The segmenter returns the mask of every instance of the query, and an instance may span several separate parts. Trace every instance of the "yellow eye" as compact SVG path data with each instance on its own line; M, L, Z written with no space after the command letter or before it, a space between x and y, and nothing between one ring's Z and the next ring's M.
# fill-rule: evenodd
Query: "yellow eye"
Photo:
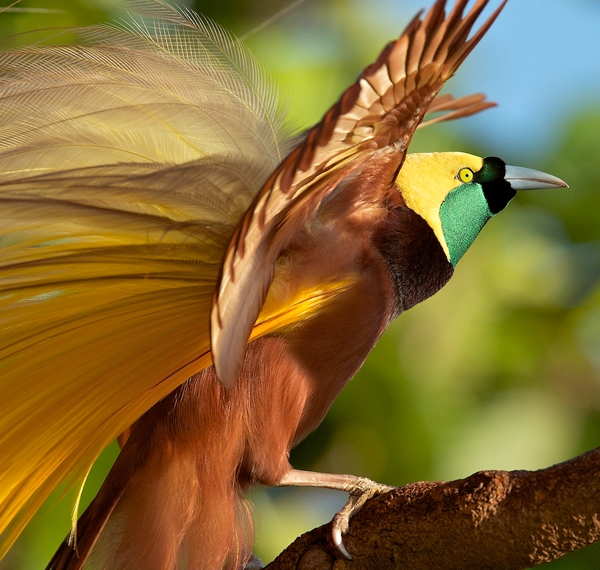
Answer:
M474 175L473 171L469 168L465 167L459 170L457 177L461 182L465 183L469 183L473 181Z

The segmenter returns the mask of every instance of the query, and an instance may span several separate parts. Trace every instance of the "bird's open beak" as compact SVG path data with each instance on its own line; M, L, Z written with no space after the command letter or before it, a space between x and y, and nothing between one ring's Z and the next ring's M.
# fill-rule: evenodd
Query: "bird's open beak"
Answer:
M506 167L505 180L508 181L512 188L517 191L524 190L530 190L569 187L564 181L556 177L543 172L528 168L511 166L507 165Z

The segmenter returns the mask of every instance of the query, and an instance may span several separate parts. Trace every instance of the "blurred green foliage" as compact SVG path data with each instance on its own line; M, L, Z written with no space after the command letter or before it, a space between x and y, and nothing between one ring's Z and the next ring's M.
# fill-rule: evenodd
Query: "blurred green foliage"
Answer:
M482 469L538 469L567 459L599 445L600 439L600 163L600 105L574 111L571 126L557 134L556 153L531 166L550 172L568 181L572 189L520 194L505 212L490 222L458 267L452 282L439 294L399 318L384 335L360 373L341 394L321 427L295 450L291 460L296 467L335 472L349 472L398 486L416 480L461 478ZM353 3L334 0L307 3L290 15L248 37L248 43L278 83L298 129L314 123L391 36L400 31L404 22L377 22ZM324 490L262 489L252 493L258 512L257 554L269 561L297 535L327 521L346 498ZM39 34L14 35L41 28L83 25L121 16L122 0L53 0L51 13L7 13L0 15L0 29L4 48L39 40ZM2 570L42 569L70 527L70 500L57 503L60 491L36 517L0 568ZM243 35L288 3L280 0L258 3L242 0L219 2L198 0L195 7ZM458 150L479 152L469 140L461 140L450 125L420 130L412 144L411 151ZM587 570L600 568L600 547L594 545L546 566L558 569ZM92 473L82 502L90 501L118 452L116 443L103 454ZM47 0L22 3L23 7L49 8Z

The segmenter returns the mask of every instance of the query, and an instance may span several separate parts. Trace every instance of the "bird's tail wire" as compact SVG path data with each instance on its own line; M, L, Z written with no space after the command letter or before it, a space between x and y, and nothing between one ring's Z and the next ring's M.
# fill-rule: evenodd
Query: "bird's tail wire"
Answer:
M22 1L23 0L16 0L11 4L9 5L4 7L0 7L0 14L7 12L13 11L14 7Z
M247 32L237 38L241 41L246 41L248 37L252 36L256 34L283 17L289 13L296 9L308 0L296 0L284 7L274 14Z

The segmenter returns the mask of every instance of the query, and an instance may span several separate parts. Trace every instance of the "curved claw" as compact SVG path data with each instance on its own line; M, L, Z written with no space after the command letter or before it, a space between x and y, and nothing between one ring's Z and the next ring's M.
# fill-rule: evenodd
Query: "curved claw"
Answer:
M350 475L328 474L291 469L283 476L276 486L301 486L329 488L349 493L349 499L341 510L332 519L332 540L339 552L348 560L353 559L345 547L342 538L349 530L349 521L364 505L373 496L389 492L395 488L390 486L377 483L367 478Z
M349 499L341 510L336 514L332 520L332 539L339 552L348 560L353 560L343 543L343 535L348 533L350 519L359 512L367 501L376 495L383 494L395 489L393 487L377 483L369 479L360 477L356 479L354 490L349 490L350 494Z
M348 560L352 560L352 557L344 546L342 536L342 532L340 526L335 525L332 520L332 539L336 547L341 554Z

